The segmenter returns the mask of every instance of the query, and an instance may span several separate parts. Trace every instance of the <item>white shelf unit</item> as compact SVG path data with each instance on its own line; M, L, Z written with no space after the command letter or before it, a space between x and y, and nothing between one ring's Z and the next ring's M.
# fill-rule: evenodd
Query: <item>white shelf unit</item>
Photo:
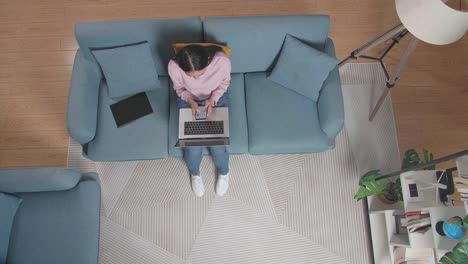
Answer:
M468 203L463 207L446 206L439 201L439 197L435 188L422 190L424 201L418 202L410 202L406 194L407 190L407 179L416 179L417 183L425 187L429 187L431 183L436 183L436 171L427 171L412 171L400 175L404 202L399 202L390 205L382 202L375 196L368 197L368 205L375 264L379 264L394 263L393 252L396 247L415 248L435 248L436 256L439 260L446 252L450 251L459 241L443 237L437 234L435 227L437 221L444 220L456 215L464 217L468 211ZM396 226L394 214L396 212L402 213L412 211L425 211L429 212L432 226L430 230L423 234L416 233L402 234L396 234Z
M384 212L385 216L386 224L388 240L388 243L393 246L402 247L410 247L409 237L408 234L397 234L397 230L395 218L395 213L402 214L404 214L404 211L400 210L387 210Z
M392 256L391 252L393 252L393 248L388 242L388 237L386 225L385 213L382 212L378 213L370 214L369 216L371 231L371 235L373 243L372 243L374 255L374 263L385 264L392 264L393 262Z

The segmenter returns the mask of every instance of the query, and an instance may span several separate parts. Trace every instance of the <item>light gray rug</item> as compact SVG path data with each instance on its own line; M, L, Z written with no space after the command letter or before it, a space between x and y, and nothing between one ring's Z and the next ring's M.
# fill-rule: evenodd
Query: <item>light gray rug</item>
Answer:
M214 192L215 176L214 166L209 156L203 159L201 173L207 189L205 197L197 198L191 192L188 172L181 158L169 158L161 160L122 162L93 162L81 157L81 147L71 139L69 149L68 166L83 171L95 171L99 173L102 187L102 205L100 255L100 263L124 264L133 263L191 263L195 264L226 263L282 263L369 263L368 244L362 205L353 200L362 167L385 164L385 168L391 168L387 160L399 156L390 100L384 104L377 119L385 119L360 131L366 124L360 117L350 111L360 112L375 85L372 80L380 76L369 78L355 72L364 70L375 71L377 64L368 64L366 70L359 65L348 65L342 68L346 113L346 128L338 135L336 149L316 154L279 155L252 156L254 155L231 155L231 176L230 189L224 197L217 197ZM376 148L384 142L379 150L386 153L377 157L360 153L369 148ZM373 159L361 166L358 162L367 158ZM351 126L355 122L363 122L362 126L358 124Z

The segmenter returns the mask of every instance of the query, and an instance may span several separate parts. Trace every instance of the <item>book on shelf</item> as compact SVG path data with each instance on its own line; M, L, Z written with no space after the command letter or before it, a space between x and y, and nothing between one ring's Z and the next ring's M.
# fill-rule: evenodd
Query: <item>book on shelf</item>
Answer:
M411 233L424 233L428 231L430 229L431 225L430 219L430 215L428 211L422 211L416 211L406 212L404 218L400 219L401 225L402 227L406 226L408 232Z
M417 232L424 233L431 227L431 223L429 219L428 221L419 223L417 224L411 225L407 227L409 232L412 233Z
M460 183L456 183L455 186L456 190L460 193L463 193L468 194L468 185Z
M407 227L411 227L410 226L418 224L428 222L426 221L430 221L429 215L428 217L420 218L421 219L408 220L407 223Z
M406 216L406 221L407 225L408 225L420 222L425 220L426 219L427 219L431 216L427 213L423 213L425 214L414 215Z
M427 211L409 211L411 212L406 212L405 215L407 218L410 217L424 215L429 214L429 212Z
M460 198L462 201L468 201L468 195L461 195Z
M453 179L454 183L458 183L462 184L467 185L468 188L468 178L457 177L453 177Z

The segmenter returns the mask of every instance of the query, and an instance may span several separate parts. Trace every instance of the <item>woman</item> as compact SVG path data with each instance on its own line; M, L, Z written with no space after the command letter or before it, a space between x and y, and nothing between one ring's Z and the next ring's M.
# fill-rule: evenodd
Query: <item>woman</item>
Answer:
M209 115L213 107L218 106L228 106L229 102L226 92L231 80L230 72L231 68L230 61L220 47L214 45L210 46L190 45L180 50L173 59L169 61L168 70L169 74L178 97L177 99L179 108L191 108L194 115L198 112L200 107L205 107ZM200 165L202 158L202 147L184 147L184 159L191 174L191 183L192 189L196 196L200 197L204 194L205 188L200 173ZM220 196L224 195L228 189L229 175L229 154L225 146L216 146L208 148L219 173L216 185L216 193Z

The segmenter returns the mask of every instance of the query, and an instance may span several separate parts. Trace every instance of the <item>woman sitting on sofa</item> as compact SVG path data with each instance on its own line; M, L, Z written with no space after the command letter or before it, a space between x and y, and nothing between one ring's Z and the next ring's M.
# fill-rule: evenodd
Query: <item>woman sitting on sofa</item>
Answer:
M205 107L209 115L214 106L228 106L229 102L226 92L231 80L231 65L229 59L219 46L213 45L209 46L193 45L189 45L180 50L169 63L168 70L174 88L178 96L177 100L179 108L191 108L194 115L200 111L198 107ZM191 183L192 189L196 196L201 197L204 193L204 185L200 173L200 166L202 159L202 147L184 147L184 159L191 174ZM229 171L229 154L225 146L211 146L209 150L219 173L216 185L216 193L220 196L224 195L228 189Z

